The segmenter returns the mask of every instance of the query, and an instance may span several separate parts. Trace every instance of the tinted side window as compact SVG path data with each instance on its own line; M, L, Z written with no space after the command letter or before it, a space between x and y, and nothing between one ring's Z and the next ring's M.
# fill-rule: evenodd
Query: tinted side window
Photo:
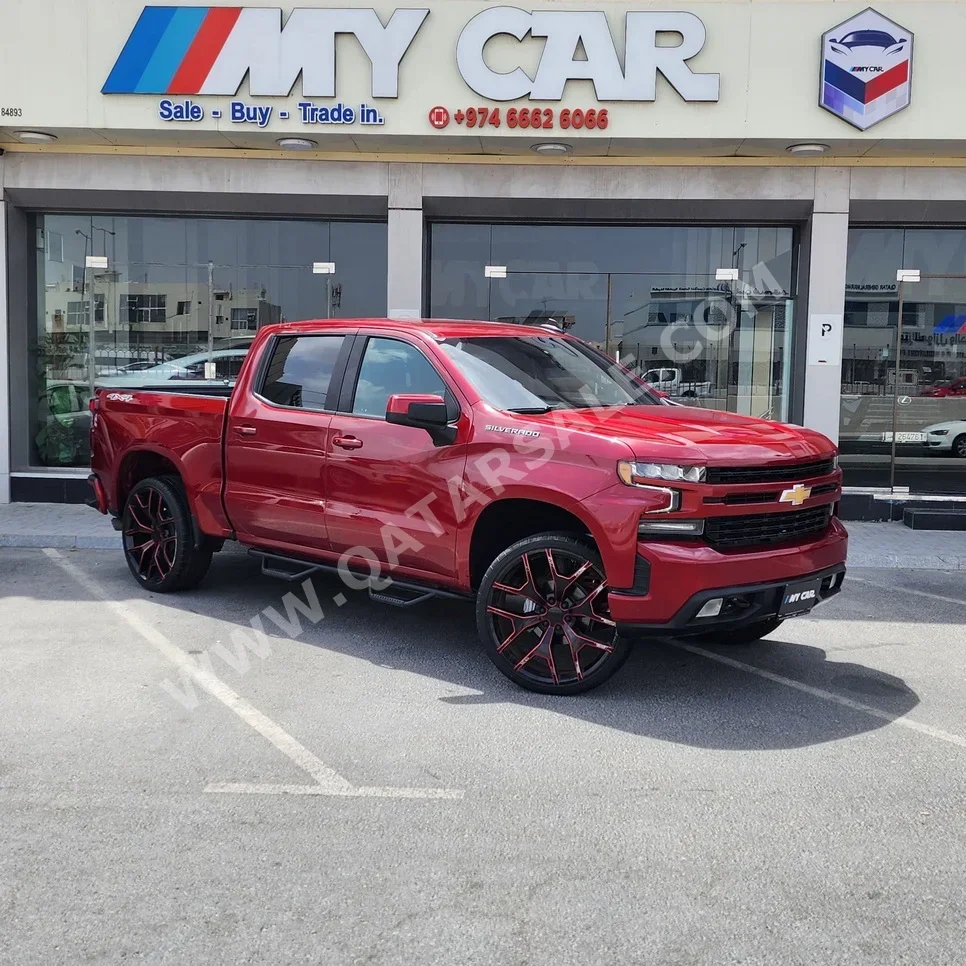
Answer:
M407 343L393 339L373 338L368 341L363 358L353 404L352 412L356 414L384 416L389 396L395 394L432 394L446 397L446 386L436 371L420 351Z
M279 405L320 411L324 410L330 382L343 341L344 336L301 336L280 338L277 342L269 363L261 395L271 402Z

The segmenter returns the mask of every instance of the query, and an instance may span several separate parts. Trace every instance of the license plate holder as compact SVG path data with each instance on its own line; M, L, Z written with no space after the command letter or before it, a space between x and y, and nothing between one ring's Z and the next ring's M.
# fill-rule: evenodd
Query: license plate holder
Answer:
M784 618L803 615L809 613L818 602L821 585L821 578L787 584L783 590L782 599L778 612L779 617Z

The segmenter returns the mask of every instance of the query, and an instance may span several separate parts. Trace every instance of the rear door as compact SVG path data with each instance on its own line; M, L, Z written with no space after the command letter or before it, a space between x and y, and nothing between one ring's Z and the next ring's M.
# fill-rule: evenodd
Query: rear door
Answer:
M267 346L250 392L234 402L227 421L225 452L226 471L225 508L240 538L263 544L271 543L290 550L323 551L329 548L325 519L326 499L324 470L327 432L339 394L352 340L351 332L327 332L323 334L278 336Z
M432 576L455 577L456 518L448 481L463 479L469 421L468 411L435 363L412 341L393 336L372 335L365 339L359 334L347 374L338 411L333 415L328 432L326 478L328 535L333 550L340 552L362 547L380 560ZM437 446L424 429L386 423L385 416L388 396L399 393L441 395L447 402L458 431L454 444ZM419 544L419 549L404 545L397 531L401 530Z

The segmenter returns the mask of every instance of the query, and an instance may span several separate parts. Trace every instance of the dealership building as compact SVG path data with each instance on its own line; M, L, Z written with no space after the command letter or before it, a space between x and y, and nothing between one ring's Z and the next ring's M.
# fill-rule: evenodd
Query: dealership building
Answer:
M949 108L959 88L966 5L950 0L864 4L818 0L708 0L686 3L548 0L532 8L466 0L424 0L425 6L305 0L300 6L145 6L141 0L6 0L0 7L0 186L0 296L0 501L78 502L86 499L90 385L113 379L231 381L257 328L278 321L325 317L473 318L555 325L604 349L685 404L804 424L838 440L852 510L868 514L924 498L953 505L966 499L966 112Z

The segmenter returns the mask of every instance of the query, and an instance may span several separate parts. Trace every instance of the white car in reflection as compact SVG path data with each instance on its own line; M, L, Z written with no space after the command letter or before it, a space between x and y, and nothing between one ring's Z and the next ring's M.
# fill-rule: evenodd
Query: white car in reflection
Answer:
M932 425L924 428L925 441L924 445L931 451L945 454L960 458L966 458L966 420L953 420Z
M250 347L246 346L216 350L212 353L201 352L162 363L136 372L96 378L96 386L107 388L148 387L174 381L217 386L233 384ZM205 366L210 360L216 366L214 379L207 378Z

